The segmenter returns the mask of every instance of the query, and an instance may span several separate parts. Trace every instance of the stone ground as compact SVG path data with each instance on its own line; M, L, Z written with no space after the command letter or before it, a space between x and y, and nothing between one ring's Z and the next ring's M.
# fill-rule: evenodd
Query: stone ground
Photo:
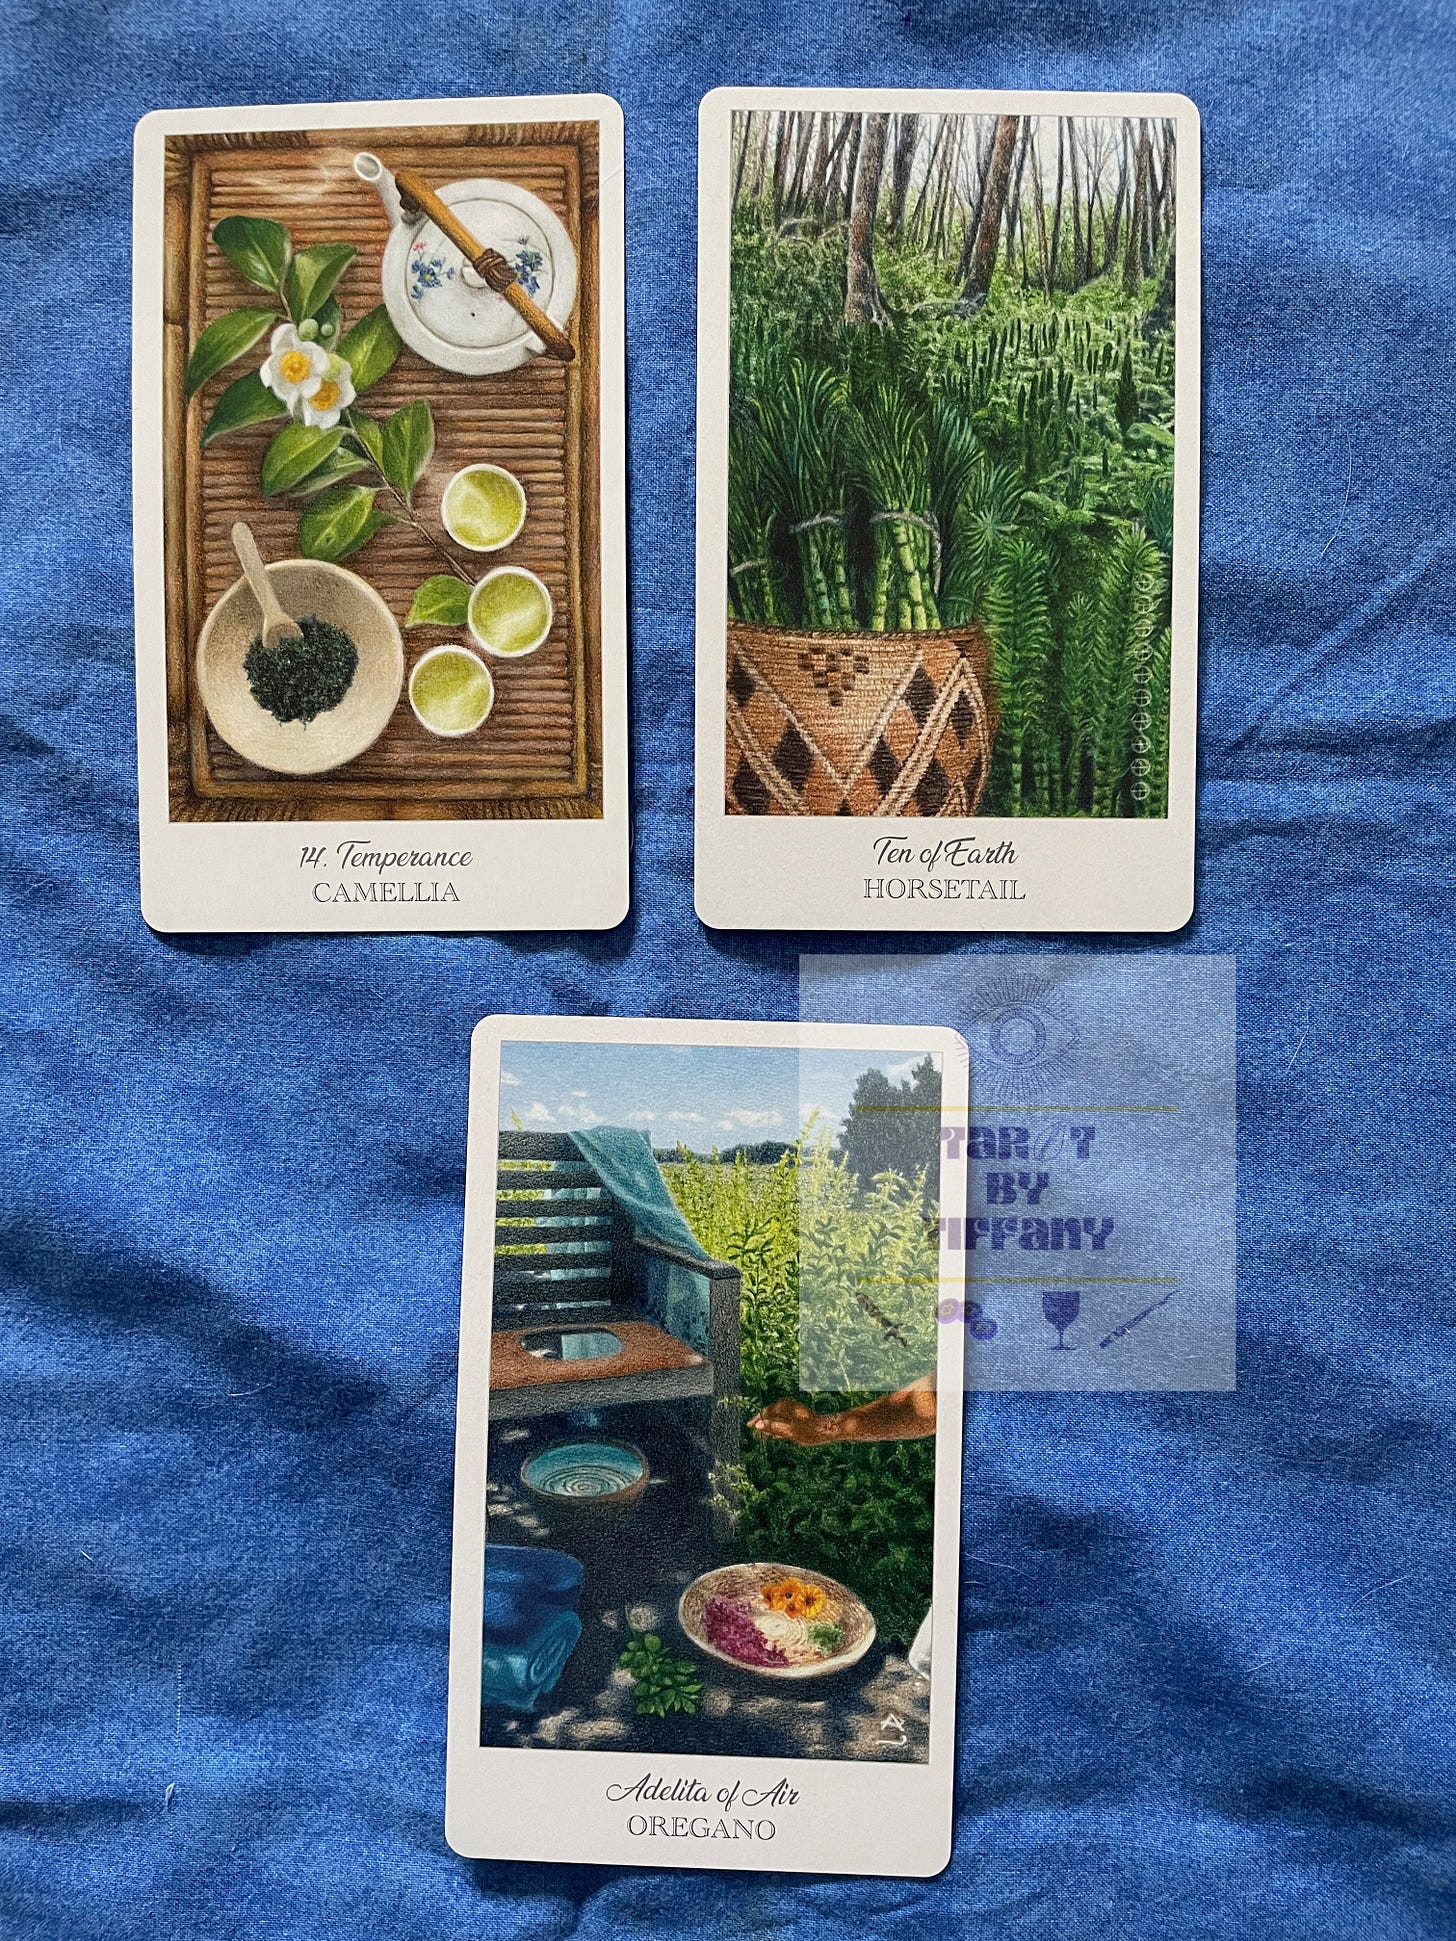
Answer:
M711 1532L700 1474L649 1411L619 1410L602 1416L599 1433L634 1442L648 1457L653 1476L641 1500L623 1510L593 1505L557 1508L528 1495L518 1481L521 1463L535 1448L573 1432L562 1417L502 1425L490 1435L488 1502L491 1540L552 1546L580 1558L587 1572L579 1610L584 1631L555 1689L544 1697L535 1717L487 1706L482 1734L484 1744L765 1757L923 1761L928 1757L928 1681L912 1670L903 1654L876 1643L863 1660L841 1673L792 1685L733 1670L697 1651L677 1625L676 1607L681 1592L697 1574L725 1560ZM705 1681L701 1709L697 1716L637 1717L631 1679L616 1662L633 1629L657 1631L670 1651L693 1662Z

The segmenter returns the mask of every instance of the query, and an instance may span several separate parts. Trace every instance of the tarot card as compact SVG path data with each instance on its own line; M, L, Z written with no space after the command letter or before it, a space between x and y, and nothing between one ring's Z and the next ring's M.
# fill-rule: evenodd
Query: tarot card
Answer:
M903 930L1172 930L1192 914L1194 852L1199 392L1199 122L1191 102L1169 95L720 89L703 101L700 126L696 907L713 926Z
M622 124L618 106L600 95L155 112L138 124L135 155L134 510L142 909L164 931L488 930L611 927L628 909L623 347L624 325Z
M954 1741L962 1352L940 1283L963 1269L945 1251L965 1199L965 1041L943 1028L512 1017L486 1019L474 1033L459 1377L446 1834L470 1857L926 1876L949 1860Z

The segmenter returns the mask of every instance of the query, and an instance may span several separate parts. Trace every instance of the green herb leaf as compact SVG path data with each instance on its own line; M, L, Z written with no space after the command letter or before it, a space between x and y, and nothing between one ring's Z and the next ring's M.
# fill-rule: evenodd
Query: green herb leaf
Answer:
M188 360L185 381L186 394L189 398L214 375L248 351L278 318L275 311L241 306L218 318L201 333Z
M337 562L359 550L383 526L390 523L388 515L374 511L375 490L369 487L344 485L332 489L314 500L301 516L298 529L299 552L304 557Z
M452 627L464 625L467 620L470 590L460 579L449 573L429 577L416 591L406 622L406 626L433 625ZM622 1663L626 1663L628 1654L638 1648L634 1643L623 1655Z
M251 425L287 415L285 406L263 383L256 372L252 372L228 385L221 394L202 434L201 441L204 447L220 436Z
M420 400L408 404L393 414L383 425L381 467L390 484L408 501L433 452L435 441L435 432L431 410L427 402Z
M332 455L341 441L343 434L341 428L326 429L291 423L278 432L270 444L262 462L261 483L264 494L269 497L293 490Z
M310 497L366 469L365 461L347 448L342 446L292 490L295 497Z
M361 411L354 411L349 414L350 426L362 449L379 469L383 471L383 431L378 422Z
M317 317L343 274L358 253L352 244L325 244L308 245L295 253L287 275L285 293L290 313L296 324L310 317Z
M213 231L213 239L229 260L248 280L281 296L292 253L291 240L287 229L270 219L247 216L230 216L218 223Z
M394 365L402 343L382 303L370 311L344 335L337 345L338 354L348 361L356 394L362 394L379 381Z

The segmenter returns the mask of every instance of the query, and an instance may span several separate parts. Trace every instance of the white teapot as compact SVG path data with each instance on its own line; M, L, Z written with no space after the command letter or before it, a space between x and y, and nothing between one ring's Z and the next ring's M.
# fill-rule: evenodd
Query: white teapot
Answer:
M566 332L577 288L577 255L563 223L537 196L513 184L486 178L466 178L433 191L412 173L398 180L375 155L365 152L354 157L354 173L377 191L391 224L381 269L383 301L402 340L431 364L468 376L510 371L543 351L567 361L575 354Z

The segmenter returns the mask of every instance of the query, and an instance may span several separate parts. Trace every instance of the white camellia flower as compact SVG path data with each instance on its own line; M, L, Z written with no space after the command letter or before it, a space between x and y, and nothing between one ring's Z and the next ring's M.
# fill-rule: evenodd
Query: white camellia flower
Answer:
M326 353L326 369L321 380L311 394L303 395L293 411L307 425L327 429L336 425L343 410L356 400L350 366L346 360L334 353Z
M324 383L330 359L328 352L317 341L305 341L292 323L286 323L275 329L270 340L270 354L257 373L263 384L296 415L301 404L315 395Z

